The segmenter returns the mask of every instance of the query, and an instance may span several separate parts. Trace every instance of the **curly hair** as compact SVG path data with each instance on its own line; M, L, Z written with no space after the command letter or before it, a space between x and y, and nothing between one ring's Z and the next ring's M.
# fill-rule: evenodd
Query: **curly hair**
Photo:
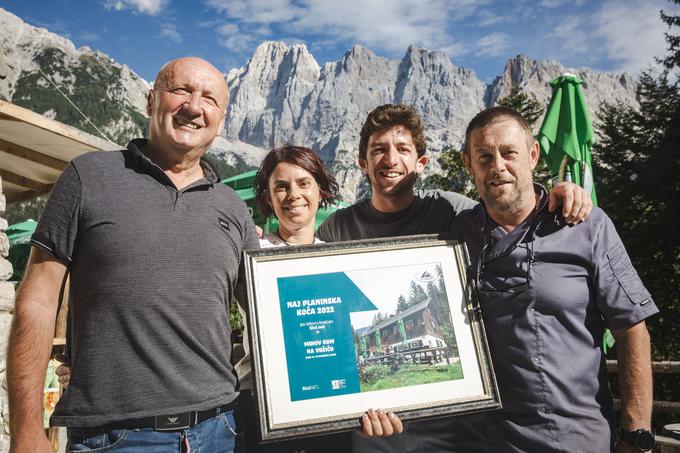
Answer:
M410 133L417 150L417 153L419 157L425 154L427 146L423 131L422 121L419 115L413 107L402 104L386 104L378 107L369 113L364 123L360 134L359 153L359 159L366 160L368 144L370 138L374 133L384 131L398 125L405 127Z
M320 206L325 207L333 203L338 197L339 186L335 179L329 172L320 158L314 151L309 148L291 145L284 146L272 149L264 158L256 175L255 188L255 200L260 213L266 218L272 215L273 211L268 202L269 179L278 164L283 162L298 166L311 174L319 186L321 198Z

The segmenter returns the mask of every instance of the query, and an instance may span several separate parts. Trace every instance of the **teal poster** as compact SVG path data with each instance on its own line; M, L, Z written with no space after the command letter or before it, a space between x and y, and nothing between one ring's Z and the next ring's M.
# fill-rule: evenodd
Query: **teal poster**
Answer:
M355 347L354 333L350 319L350 312L376 310L375 306L344 272L277 278L291 397L295 401L361 392L360 387Z

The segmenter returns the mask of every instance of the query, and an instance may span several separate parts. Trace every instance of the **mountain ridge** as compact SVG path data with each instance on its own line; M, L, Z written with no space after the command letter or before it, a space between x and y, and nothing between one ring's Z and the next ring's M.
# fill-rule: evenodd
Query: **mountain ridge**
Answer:
M237 162L241 168L257 166L267 149L287 143L309 146L319 154L333 171L341 186L341 195L348 202L367 193L367 186L356 164L360 129L368 112L380 104L403 103L413 105L423 118L430 159L426 175L440 171L437 159L443 149L462 146L465 125L479 110L492 105L508 94L515 83L546 107L551 95L550 80L568 71L583 79L587 103L595 120L600 102L618 100L636 106L636 81L630 75L598 72L587 68L566 68L555 60L536 61L522 54L507 60L504 71L489 84L479 80L473 70L455 65L445 53L409 46L400 60L383 57L360 45L353 45L339 60L319 64L305 45L266 41L259 45L244 66L227 70L224 76L230 87L230 102L222 139L216 141L210 152L229 162ZM92 133L97 133L58 95L54 94L41 71L68 93L105 133L122 145L132 137L145 135L146 94L151 85L124 64L120 64L105 54L87 47L76 48L70 40L41 28L31 26L0 7L0 97Z

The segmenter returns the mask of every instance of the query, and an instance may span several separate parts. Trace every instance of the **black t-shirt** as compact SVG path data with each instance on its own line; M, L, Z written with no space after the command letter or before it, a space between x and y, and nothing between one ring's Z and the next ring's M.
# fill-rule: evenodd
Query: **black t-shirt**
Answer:
M327 219L319 228L317 232L318 238L326 242L332 242L423 234L436 234L448 231L454 218L462 212L474 207L477 203L471 199L457 193L435 190L431 191L417 191L411 205L403 211L392 213L380 212L373 207L369 199L364 199L351 206L338 210Z

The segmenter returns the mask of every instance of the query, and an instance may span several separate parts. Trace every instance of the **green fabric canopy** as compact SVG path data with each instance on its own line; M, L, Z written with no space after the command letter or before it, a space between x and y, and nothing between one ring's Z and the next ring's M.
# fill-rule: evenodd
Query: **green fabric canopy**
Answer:
M582 88L583 81L575 75L565 74L549 82L554 92L537 138L540 144L542 154L549 168L554 181L571 181L583 187L590 195L594 206L598 206L592 170L592 156L591 149L594 142L594 134L592 124ZM614 343L614 339L608 328L603 334L603 349L605 353Z
M375 339L375 343L377 351L379 354L381 351L381 336L379 328L378 330L376 330L374 335Z
M538 134L538 138L543 156L549 168L554 181L571 181L583 187L591 196L593 203L597 206L597 202L592 171L592 157L591 150L594 140L593 128L582 88L583 80L573 75L565 74L550 82L553 89L553 96L548 107L543 123Z
M399 332L402 338L402 343L405 347L407 344L407 336L405 328L404 321L400 318L397 323Z
M10 244L8 259L13 267L13 274L9 281L19 282L23 276L30 251L30 239L38 223L31 219L9 226L6 232Z

